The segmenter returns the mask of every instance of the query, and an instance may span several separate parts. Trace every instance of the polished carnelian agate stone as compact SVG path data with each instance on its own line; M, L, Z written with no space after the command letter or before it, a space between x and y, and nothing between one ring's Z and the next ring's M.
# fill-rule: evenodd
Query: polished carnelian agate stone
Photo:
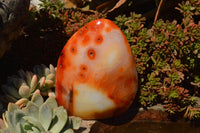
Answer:
M57 66L56 83L55 91L58 104L64 106L67 110L69 114L80 117L84 119L101 119L110 117L118 115L124 113L130 106L136 94L137 88L137 78L136 65L131 50L130 46L127 40L122 32L112 21L105 19L99 19L90 22L83 27L72 36L68 41L64 47L59 57Z

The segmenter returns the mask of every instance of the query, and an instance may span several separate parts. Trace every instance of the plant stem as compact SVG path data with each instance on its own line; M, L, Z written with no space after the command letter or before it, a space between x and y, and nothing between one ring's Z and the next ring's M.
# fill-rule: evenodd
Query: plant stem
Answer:
M160 9L163 2L163 0L160 0L160 2L158 6L158 10L157 8L156 14L154 19L154 23L157 21Z

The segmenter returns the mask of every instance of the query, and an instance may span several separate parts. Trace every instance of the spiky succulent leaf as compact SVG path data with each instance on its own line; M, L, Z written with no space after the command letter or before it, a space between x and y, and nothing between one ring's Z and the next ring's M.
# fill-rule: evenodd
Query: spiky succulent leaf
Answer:
M51 97L50 97L45 101L46 105L47 103L48 105L51 109L57 108L58 106L57 102L56 102L55 98Z
M68 124L72 127L71 128L75 129L79 129L80 127L80 125L82 121L79 117L75 117L73 116L69 118L69 123L71 124Z
M50 106L46 103L45 103L42 105L41 106L39 110L39 120L42 124L42 126L46 129L44 130L48 130L49 126L50 126L53 115L52 109L51 106Z
M21 97L23 97L28 98L30 95L31 91L29 87L30 86L28 86L24 84L25 85L21 85L21 87L20 87L18 92Z
M44 103L44 99L43 98L39 93L36 93L32 96L31 101L32 102L36 104L36 105L40 106Z
M17 109L16 111L15 109L14 116L14 122L15 124L20 123L24 123L25 122L24 119L22 119L25 115L26 117L26 113L24 111Z
M67 113L65 109L61 106L62 107L58 107L53 110L54 118L58 118L57 119L53 119L57 121L57 123L53 125L53 127L49 130L54 133L58 133L62 130L65 125L67 121L67 117L68 119L67 114Z
M34 76L32 77L30 86L31 92L34 92L36 88L36 87L38 84L38 80L36 75L32 75Z
M41 123L38 121L39 120L31 116L24 116L23 118L26 122L27 126L26 124L25 127L28 131L30 129L31 131L32 127L33 127L37 128L40 132L44 132L45 130Z
M40 117L38 116L39 114L39 109L38 105L37 105L34 103L30 101L29 101L26 107L27 108L23 108L25 112L29 113L29 115L35 118L36 118Z
M0 129L5 129L6 127L6 125L2 119L0 119Z
M67 130L62 133L73 133L75 132L71 129L67 129Z
M9 103L8 106L8 112L12 112L18 109L19 109L19 105L18 107L17 105L13 103Z
M26 104L27 106L28 100L27 98L22 98L15 103L15 104L21 107L25 106Z

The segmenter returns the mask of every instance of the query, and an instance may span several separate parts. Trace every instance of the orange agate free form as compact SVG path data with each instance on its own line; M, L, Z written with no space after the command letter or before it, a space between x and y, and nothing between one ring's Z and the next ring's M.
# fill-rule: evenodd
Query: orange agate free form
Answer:
M67 110L69 114L80 117L84 119L101 119L110 117L118 115L125 112L131 104L136 94L137 88L137 78L136 65L128 42L121 30L111 21L106 19L99 19L90 22L83 27L72 36L68 41L64 47L59 57L57 67L56 82L56 86L55 91L58 104L64 106Z

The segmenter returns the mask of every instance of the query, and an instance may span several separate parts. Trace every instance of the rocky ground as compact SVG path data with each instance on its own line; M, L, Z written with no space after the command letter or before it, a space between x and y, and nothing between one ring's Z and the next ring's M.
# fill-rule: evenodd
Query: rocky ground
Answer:
M141 133L169 133L170 127L172 129L170 133L176 133L176 131L182 130L182 133L199 133L200 129L200 122L198 121L194 122L190 122L183 119L177 121L173 121L169 118L169 114L165 112L164 111L163 105L159 104L153 106L146 109L139 107L134 103L133 104L128 111L124 114L118 117L102 120L83 120L81 126L81 128L75 133L109 133L109 132L117 130L117 133L122 133L127 132L122 130L122 128L126 129L128 133L132 130L132 132L137 130ZM200 105L200 98L196 97L194 98L196 99L198 104ZM145 126L143 130L141 126ZM168 127L164 126L166 125L170 126ZM177 125L177 130L176 127L176 126L173 125ZM137 127L139 129L134 129ZM136 126L138 125L139 127ZM179 128L180 125L180 130Z

